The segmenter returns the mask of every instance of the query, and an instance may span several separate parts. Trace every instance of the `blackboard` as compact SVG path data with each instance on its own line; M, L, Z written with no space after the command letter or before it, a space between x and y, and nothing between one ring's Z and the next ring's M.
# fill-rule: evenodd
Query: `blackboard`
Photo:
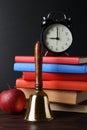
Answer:
M8 89L8 84L12 87L14 87L16 78L20 77L22 73L18 72L14 72L13 70L14 58L17 55L33 55L33 51L34 45L39 39L40 38L41 26L42 17L44 16L51 11L61 11L65 13L66 15L70 16L72 20L73 32L73 44L69 51L69 54L74 56L78 55L79 56L86 56L87 54L87 31L86 33L87 27L87 16L86 11L87 13L86 1L81 1L83 0L78 1L70 0L0 0L0 91L4 89Z

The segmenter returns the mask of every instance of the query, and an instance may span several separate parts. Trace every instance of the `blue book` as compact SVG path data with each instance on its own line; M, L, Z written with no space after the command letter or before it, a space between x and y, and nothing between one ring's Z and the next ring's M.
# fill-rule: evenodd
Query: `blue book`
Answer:
M44 64L43 62L42 67L42 72L54 72L58 73L56 72L63 73L84 73L82 74L87 73L87 65L85 64L81 65L83 64L78 65L66 64ZM18 71L25 72L23 71L27 72L25 71L30 72L34 72L35 70L35 64L33 63L20 63L16 62L15 64L14 62L14 71Z

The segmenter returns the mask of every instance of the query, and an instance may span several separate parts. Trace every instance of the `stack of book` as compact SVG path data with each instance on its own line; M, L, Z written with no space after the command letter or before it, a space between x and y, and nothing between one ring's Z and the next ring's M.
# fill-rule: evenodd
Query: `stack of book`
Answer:
M61 56L44 56L43 59L42 68L42 72L43 88L44 90L47 94L49 98L50 104L52 110L62 111L83 112L83 113L87 112L86 99L87 101L87 57L79 57ZM17 71L22 72L22 76L16 79L16 81L15 85L17 89L21 89L25 94L26 95L26 99L28 99L32 92L34 91L35 87L35 69L34 56L15 56L14 71Z

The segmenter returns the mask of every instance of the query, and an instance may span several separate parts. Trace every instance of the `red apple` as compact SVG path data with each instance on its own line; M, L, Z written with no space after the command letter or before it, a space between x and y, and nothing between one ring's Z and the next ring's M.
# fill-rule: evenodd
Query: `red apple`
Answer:
M10 114L14 114L20 112L24 109L26 102L26 98L24 94L21 90L16 89L12 88L14 89L5 90L0 93L0 106L1 110L5 112L6 113Z

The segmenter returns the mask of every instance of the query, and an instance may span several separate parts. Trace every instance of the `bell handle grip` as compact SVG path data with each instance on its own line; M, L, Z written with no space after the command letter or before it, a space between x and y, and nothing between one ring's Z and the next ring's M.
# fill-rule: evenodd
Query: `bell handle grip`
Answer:
M36 81L35 85L37 90L40 89L38 90L42 89L42 62L41 49L41 43L38 41L35 45L35 51L34 49L35 59L35 69Z

